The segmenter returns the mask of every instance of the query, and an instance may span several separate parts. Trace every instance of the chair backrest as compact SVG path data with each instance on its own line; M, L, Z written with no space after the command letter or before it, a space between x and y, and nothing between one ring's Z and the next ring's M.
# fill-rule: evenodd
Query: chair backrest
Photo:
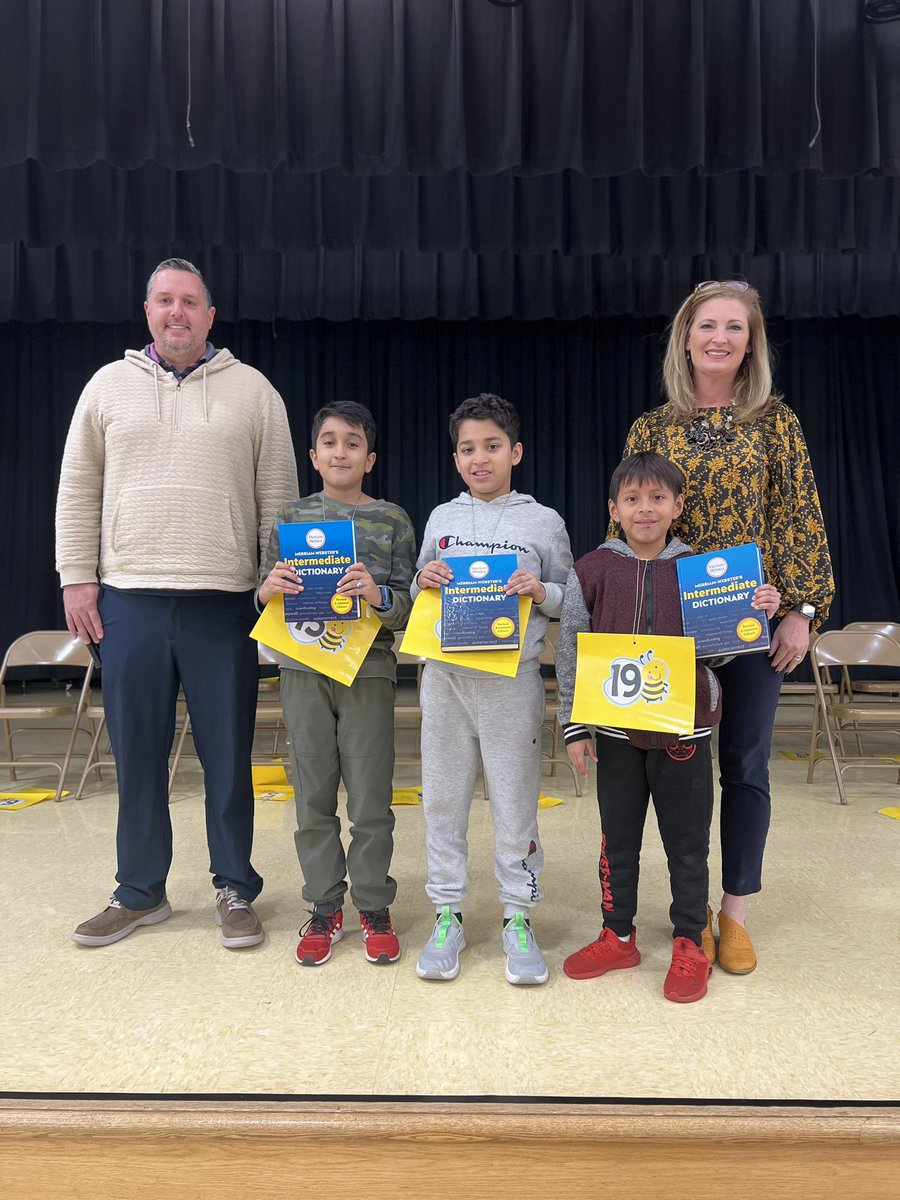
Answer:
M877 632L900 642L900 623L890 622L860 621L862 622L853 622L844 626L844 630L851 631L855 631L859 630L869 632Z
M556 649L560 634L560 623L557 621L550 621L544 636L544 645L539 657L539 662L543 665L555 666L556 658Z
M22 635L10 644L0 669L0 682L5 678L7 670L14 667L39 666L76 666L80 668L92 667L93 660L81 639L75 639L66 631L48 631L35 631Z
M875 666L900 667L900 643L875 631L843 629L825 632L819 635L811 646L810 653L814 664L821 667L836 666Z
M264 644L258 642L258 661L259 665L269 666L272 665L279 666L279 660L277 652Z
M394 637L393 651L399 664L414 665L419 671L424 664L424 660L420 656L404 652L400 649L403 638L403 632L395 632Z

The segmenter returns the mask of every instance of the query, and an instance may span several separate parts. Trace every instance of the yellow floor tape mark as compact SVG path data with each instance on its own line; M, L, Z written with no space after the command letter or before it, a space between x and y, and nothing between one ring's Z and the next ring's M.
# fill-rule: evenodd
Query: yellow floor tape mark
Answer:
M878 810L879 814L895 819L900 820L900 807L889 807Z
M564 803L562 798L547 795L540 793L538 801L538 808L543 809L555 807Z
M421 787L410 787L406 788L393 789L392 796L392 805L416 805L422 803L422 794Z

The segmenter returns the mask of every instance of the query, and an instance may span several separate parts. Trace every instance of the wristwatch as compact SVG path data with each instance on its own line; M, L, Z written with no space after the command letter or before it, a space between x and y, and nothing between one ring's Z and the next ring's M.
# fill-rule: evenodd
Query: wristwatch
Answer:
M816 612L815 606L808 602L801 602L793 606L792 611L798 612L801 615L811 621L815 618Z
M381 600L381 604L374 607L375 611L381 612L386 611L392 607L393 603L393 593L391 588L386 585L380 585Z

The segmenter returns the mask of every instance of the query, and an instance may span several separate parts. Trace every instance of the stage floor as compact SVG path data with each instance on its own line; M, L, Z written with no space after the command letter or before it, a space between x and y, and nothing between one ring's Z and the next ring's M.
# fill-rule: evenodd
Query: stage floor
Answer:
M350 932L323 968L303 969L293 959L298 927L305 918L293 841L293 804L258 801L255 863L267 882L256 907L268 934L261 947L230 953L219 944L208 876L199 770L187 762L172 802L176 854L168 888L175 916L110 947L86 950L69 941L72 928L104 906L114 880L115 793L111 771L79 801L48 802L0 815L4 934L0 948L0 996L6 1021L0 1048L0 1091L32 1096L214 1096L322 1098L521 1098L563 1100L893 1102L900 1097L897 1002L900 991L900 823L876 811L900 801L895 772L848 776L849 806L841 807L825 764L812 787L805 783L806 767L780 752L805 749L802 737L778 734L772 764L774 811L762 897L752 905L749 925L761 960L755 973L739 979L715 969L705 1001L681 1006L664 1001L661 988L671 952L666 872L653 817L648 818L637 925L643 963L596 981L572 982L561 971L564 955L596 936L599 927L596 865L599 833L593 783L576 799L568 771L544 777L544 791L565 801L539 815L547 862L541 882L546 897L533 922L552 972L548 985L528 990L505 983L488 806L479 795L473 804L470 841L471 895L465 910L468 945L457 981L427 984L416 977L413 964L434 918L424 892L423 816L420 806L398 807L394 874L400 889L392 911L404 954L394 967L366 963L352 908L345 911ZM714 840L711 868L713 898L718 894L718 850ZM397 785L416 785L417 771L403 767Z

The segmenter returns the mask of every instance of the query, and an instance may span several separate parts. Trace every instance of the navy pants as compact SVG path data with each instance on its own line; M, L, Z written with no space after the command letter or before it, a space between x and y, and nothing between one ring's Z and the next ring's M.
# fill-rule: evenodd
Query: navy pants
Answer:
M772 668L771 661L765 652L738 656L716 671L723 688L722 718L719 733L719 754L721 797L721 821L720 825L723 891L739 897L761 891L761 869L771 810L768 766L771 752L772 733L783 675Z
M258 683L257 646L248 636L256 618L250 593L155 595L101 588L99 606L105 634L101 645L103 699L116 766L119 798L117 838L117 900L130 909L152 908L162 900L172 856L172 831L168 801L168 761L173 741L179 683L183 689L191 719L192 734L204 772L206 829L214 887L232 885L243 898L253 901L264 883L250 863L254 814L250 759L254 727Z

